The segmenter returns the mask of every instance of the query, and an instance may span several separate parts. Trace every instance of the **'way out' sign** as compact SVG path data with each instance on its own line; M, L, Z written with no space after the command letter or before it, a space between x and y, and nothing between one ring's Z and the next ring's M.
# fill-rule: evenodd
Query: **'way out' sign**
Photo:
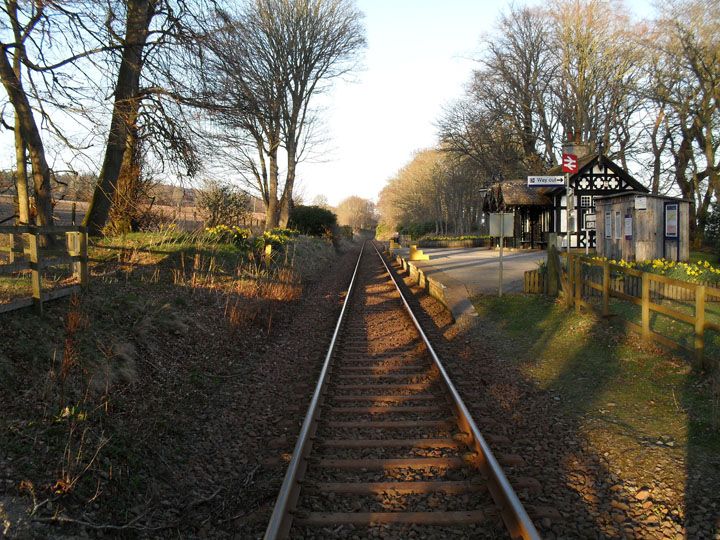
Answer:
M566 185L565 184L565 180L563 176L528 176L528 187L562 186Z

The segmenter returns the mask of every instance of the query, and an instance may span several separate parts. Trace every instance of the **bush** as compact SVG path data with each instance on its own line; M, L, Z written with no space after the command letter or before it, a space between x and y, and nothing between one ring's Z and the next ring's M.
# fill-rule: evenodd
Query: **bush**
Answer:
M425 223L413 223L405 225L401 225L398 230L398 233L402 235L410 235L413 240L417 239L435 230L435 223L427 222Z
M280 248L287 244L290 239L297 237L300 233L298 230L281 228L274 228L269 231L265 231L262 237L264 245L270 244L275 248Z
M353 240L353 227L348 225L344 225L342 226L338 226L335 231L334 235L335 237L349 240Z
M720 284L720 268L713 265L707 260L690 263L661 259L657 259L645 261L629 261L608 259L604 257L593 257L593 260L600 261L609 260L610 264L619 266L662 275L677 280L708 284L716 286Z
M396 232L387 225L383 223L379 223L376 227L375 235L378 240L387 240L396 235Z
M310 206L298 205L293 208L290 216L289 225L303 234L315 236L323 236L330 235L337 224L337 216L331 211L318 206Z
M231 227L223 224L213 227L207 228L206 233L209 239L214 242L221 243L230 243L241 249L247 249L250 245L251 230L235 226Z
M713 250L716 254L720 256L720 200L713 205L709 216L708 217L705 232L705 238L706 242Z
M211 228L221 225L233 226L238 224L249 214L250 204L250 199L249 195L237 187L212 180L207 180L203 189L198 192L197 203L204 215L206 228Z
M427 235L422 238L422 240L433 241L456 241L477 240L489 238L489 235L473 235L451 236L447 236Z

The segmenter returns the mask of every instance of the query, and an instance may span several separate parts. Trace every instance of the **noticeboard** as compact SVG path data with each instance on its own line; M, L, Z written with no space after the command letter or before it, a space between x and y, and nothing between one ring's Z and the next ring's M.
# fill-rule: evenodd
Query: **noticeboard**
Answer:
M604 237L609 239L612 238L612 215L611 211L606 211L605 214L605 219L604 223L605 231Z
M665 203L665 238L678 238L679 234L678 230L679 220L679 205L676 203Z
M489 224L490 230L489 232L491 237L498 238L502 236L505 237L514 237L514 213L490 213L490 219Z
M624 223L624 235L627 240L632 239L633 233L633 220L632 216L629 214L625 216Z
M587 230L595 230L596 228L596 214L594 213L586 213L584 216L584 228Z

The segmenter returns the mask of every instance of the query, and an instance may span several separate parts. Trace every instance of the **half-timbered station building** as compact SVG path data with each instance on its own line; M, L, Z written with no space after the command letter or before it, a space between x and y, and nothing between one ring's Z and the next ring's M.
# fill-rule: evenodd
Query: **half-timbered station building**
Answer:
M567 246L567 204L565 187L528 187L526 178L501 181L491 187L485 197L485 210L491 212L515 212L514 247L546 247L549 233L556 233L561 246ZM632 192L648 193L648 189L640 183L619 165L604 155L594 152L578 156L578 171L570 175L569 182L574 194L573 205L576 212L572 213L570 247L595 249L596 245L596 226L597 220L595 197ZM551 176L564 175L559 165L544 174ZM579 145L568 151L580 153L585 146Z

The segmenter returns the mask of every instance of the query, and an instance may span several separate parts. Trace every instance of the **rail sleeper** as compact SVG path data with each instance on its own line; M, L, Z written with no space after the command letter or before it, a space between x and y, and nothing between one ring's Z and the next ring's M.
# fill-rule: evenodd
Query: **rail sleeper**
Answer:
M426 527L441 538L445 527L468 527L468 535L496 534L503 525L512 538L539 539L538 533L468 412L404 297L389 267L375 247L381 266L363 247L313 397L265 536L269 539L304 536L303 529L321 527L339 537L364 534L358 527L367 527L369 533L395 531L400 538L407 527ZM521 457L509 455L500 459L510 467L523 464ZM483 419L483 425L494 426L492 419ZM383 531L369 530L381 526Z

